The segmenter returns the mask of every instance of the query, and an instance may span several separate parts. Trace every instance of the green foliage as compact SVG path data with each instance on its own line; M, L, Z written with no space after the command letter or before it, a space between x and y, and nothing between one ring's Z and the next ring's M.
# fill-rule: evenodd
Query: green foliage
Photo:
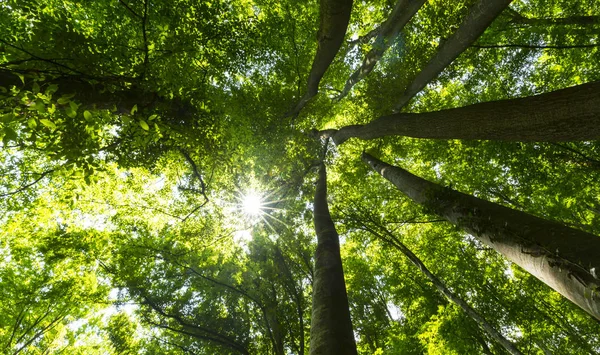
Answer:
M0 2L0 316L0 352L31 354L308 354L312 284L314 164L323 157L323 143L306 132L365 123L390 112L401 92L466 15L474 1L429 0L406 27L372 73L341 102L331 100L376 42L350 43L381 25L394 5L392 1L355 2L345 44L322 80L320 92L293 122L283 118L303 93L316 49L319 2L257 0L221 1L186 0L154 1L7 0ZM425 178L482 198L600 235L600 147L597 142L536 143L410 139L391 137L368 142L350 141L326 153L330 207L342 239L342 255L358 349L361 354L439 354L504 353L502 349L454 304L449 303L402 253L372 233L392 232L456 293L527 354L592 354L600 352L599 324L544 285L473 239L413 203L359 162L359 154L366 149ZM477 41L406 107L411 112L424 112L546 92L599 79L598 22L565 24L555 19L600 15L598 1L515 1ZM253 222L240 215L241 196L252 187L264 194L262 215Z

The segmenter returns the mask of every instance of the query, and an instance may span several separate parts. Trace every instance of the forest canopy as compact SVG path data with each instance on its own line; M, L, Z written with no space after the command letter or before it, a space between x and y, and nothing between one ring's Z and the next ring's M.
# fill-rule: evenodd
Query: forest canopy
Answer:
M600 2L592 0L323 0L319 1L271 0L0 0L0 353L5 354L538 354L599 354L600 348Z

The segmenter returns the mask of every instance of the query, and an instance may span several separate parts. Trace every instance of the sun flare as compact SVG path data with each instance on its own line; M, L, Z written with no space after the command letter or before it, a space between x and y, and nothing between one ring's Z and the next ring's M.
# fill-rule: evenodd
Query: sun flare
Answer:
M241 206L242 212L246 215L250 217L257 217L263 214L263 198L261 194L254 191L249 191L242 197Z

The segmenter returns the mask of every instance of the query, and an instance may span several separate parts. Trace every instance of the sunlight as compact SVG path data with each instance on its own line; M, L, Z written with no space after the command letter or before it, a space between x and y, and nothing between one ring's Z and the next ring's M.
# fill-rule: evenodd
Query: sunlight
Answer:
M253 190L250 190L243 195L241 201L241 209L243 213L249 217L259 217L264 213L263 208L263 196L259 193Z

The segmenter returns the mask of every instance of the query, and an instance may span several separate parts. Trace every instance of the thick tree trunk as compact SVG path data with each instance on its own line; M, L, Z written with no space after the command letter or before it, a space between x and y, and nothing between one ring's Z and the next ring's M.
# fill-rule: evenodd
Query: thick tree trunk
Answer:
M378 61L392 44L400 32L419 9L424 4L425 0L398 0L388 19L384 22L380 28L373 47L366 56L362 64L351 76L347 81L344 88L336 100L340 100L348 94L354 85L358 83L372 71Z
M326 170L323 163L319 171L319 177L316 188L314 204L314 221L318 242L315 257L312 312L310 336L310 355L353 355L357 353L351 321L339 246L339 238L329 212L327 201Z
M347 29L350 18L352 8L353 0L320 0L320 25L317 37L318 46L309 76L307 86L307 90L296 106L287 116L297 116L306 104L317 94L320 81L338 52L343 42Z
M459 108L417 114L399 113L377 119L365 125L355 125L344 127L339 130L327 130L316 133L325 136L330 136L338 145L353 137L365 140L395 135L419 138L495 140L508 141L568 141L600 139L600 82L594 82L543 94L522 98L481 103Z
M50 78L37 84L42 86L41 92L45 90L45 85L57 85L58 89L53 95L53 99L58 99L63 95L74 95L72 99L83 105L82 108L116 110L115 113L124 114L129 114L135 105L140 109L147 107L157 108L174 117L182 118L184 117L191 118L198 112L191 104L177 99L168 99L133 85L126 89L121 87L118 82L112 82L92 84L84 78L73 76L72 77ZM0 70L0 86L7 88L14 86L31 90L34 82L31 78L25 77L23 82L16 73L9 70Z
M430 81L434 79L456 58L473 43L474 43L485 30L502 11L509 5L512 0L479 0L470 10L467 16L456 32L445 42L441 46L433 57L406 89L395 108L396 113L415 95L425 87Z
M364 227L379 238L387 241L393 246L399 250L429 279L439 292L443 294L446 298L457 305L472 319L492 338L496 341L509 353L515 355L522 355L522 353L516 348L514 344L507 339L499 332L482 316L465 301L457 295L452 292L440 279L431 272L419 258L392 233L386 229L387 237L366 226Z
M390 181L415 202L423 205L461 228L477 237L480 241L494 249L539 279L596 318L600 320L600 280L597 275L600 270L600 237L492 203L431 183L400 168L389 165L365 153L362 158L376 171Z

